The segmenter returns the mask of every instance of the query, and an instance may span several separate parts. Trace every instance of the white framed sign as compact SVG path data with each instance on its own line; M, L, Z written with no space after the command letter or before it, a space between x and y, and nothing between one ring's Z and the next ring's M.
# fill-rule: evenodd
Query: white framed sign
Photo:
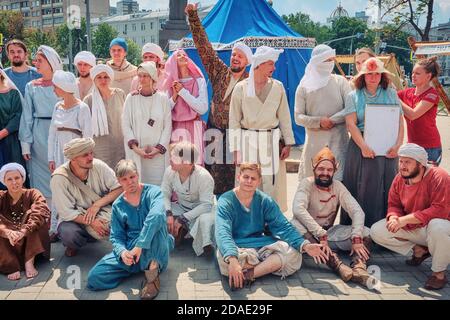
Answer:
M376 156L385 156L390 148L396 144L399 130L400 106L395 104L367 104L365 110L364 139L368 146L374 151Z

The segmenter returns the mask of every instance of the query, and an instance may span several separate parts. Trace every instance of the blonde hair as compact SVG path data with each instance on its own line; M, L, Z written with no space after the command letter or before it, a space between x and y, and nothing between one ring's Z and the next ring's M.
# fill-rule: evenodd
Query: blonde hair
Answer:
M256 163L255 163L244 162L239 165L240 173L241 174L244 170L256 171L259 177L261 178L262 176L261 165Z
M364 53L367 54L371 57L376 57L376 55L372 49L368 47L363 47L358 49L357 49L354 56L354 60L356 63L356 58L359 54L360 55Z
M137 173L137 167L134 161L124 159L119 161L115 167L115 174L118 179L123 177L130 173Z

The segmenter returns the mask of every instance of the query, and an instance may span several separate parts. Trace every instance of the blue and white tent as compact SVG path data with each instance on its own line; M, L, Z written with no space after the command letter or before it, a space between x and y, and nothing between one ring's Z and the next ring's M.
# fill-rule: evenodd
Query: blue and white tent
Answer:
M303 75L310 58L312 49L315 45L315 39L304 37L290 29L279 16L265 0L219 0L202 22L210 41L218 52L220 57L225 63L229 63L232 47L235 42L242 41L248 45L253 51L258 47L264 45L285 50L280 56L273 77L283 82L287 95L291 112L292 124L297 144L303 144L305 139L304 128L295 124L294 115L295 91ZM191 35L178 41L170 41L170 52L182 47L206 75L191 36Z

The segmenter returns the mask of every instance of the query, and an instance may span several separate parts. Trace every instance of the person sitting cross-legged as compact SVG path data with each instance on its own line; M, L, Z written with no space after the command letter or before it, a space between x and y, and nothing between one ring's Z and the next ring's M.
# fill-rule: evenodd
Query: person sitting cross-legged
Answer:
M321 244L312 244L303 238L284 216L275 201L268 195L257 189L262 179L260 164L248 163L241 163L238 178L239 186L225 193L219 198L216 215L215 237L218 248L217 257L221 274L229 277L229 284L232 289L238 289L253 282L257 278L272 273L283 278L292 274L299 270L302 262L302 251L313 257L316 263L325 262L326 257ZM271 235L265 234L266 225Z
M418 266L431 255L432 259L431 269L433 273L425 285L425 289L436 290L443 288L448 282L446 274L450 259L450 176L444 169L428 166L428 155L426 150L417 144L407 143L399 148L399 172L393 182L389 192L388 212L386 218L375 223L371 228L371 237L376 243L402 255L413 254L412 258L406 261L407 265Z
M294 217L291 222L304 237L312 243L322 243L324 252L328 255L327 265L334 271L346 282L351 280L366 286L370 285L368 281L370 277L367 271L366 263L370 255L370 229L364 226L364 211L341 182L333 179L339 165L333 153L328 147L324 147L312 160L312 168L314 176L308 177L301 180L294 197L293 206L293 213ZM338 213L339 205L347 211L352 221L352 225L334 225ZM352 268L344 264L337 255L336 250L350 251L353 257Z
M140 296L144 300L154 299L158 295L160 287L159 274L166 269L169 259L169 254L174 246L174 240L167 230L163 196L158 186L140 183L136 164L130 160L122 160L116 165L115 172L118 180L124 191L113 204L110 239L114 250L101 259L89 272L87 285L90 290L103 290L115 288L120 284L121 280L133 274L144 271L146 279L143 283Z

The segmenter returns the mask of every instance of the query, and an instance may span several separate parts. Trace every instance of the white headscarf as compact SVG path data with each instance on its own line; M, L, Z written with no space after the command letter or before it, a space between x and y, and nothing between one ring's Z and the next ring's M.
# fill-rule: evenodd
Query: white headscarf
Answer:
M105 135L109 135L109 131L106 110L104 102L102 97L96 85L94 84L92 95L92 121L93 135L96 137ZM93 67L90 72L91 79L94 81L97 76L102 73L107 73L111 80L111 82L114 81L114 71L107 65L101 64Z
M52 48L48 46L44 45L42 45L37 49L38 53L39 51L43 53L46 58L51 66L53 71L54 72L58 70L62 70L63 68L63 64L61 59L57 52Z
M324 62L328 59L336 56L336 51L330 47L324 44L320 44L313 49L311 58L306 68L305 73L303 77L300 82L299 86L305 88L307 93L314 91L326 86L331 78L331 74L333 70L334 66L334 62Z
M151 53L159 57L160 61L162 62L164 58L164 53L160 46L156 44L152 43L147 43L143 46L142 51L142 55L144 55L146 53Z
M400 147L398 153L399 157L406 157L411 158L415 160L421 164L426 167L428 164L428 155L425 149L422 147L416 144L412 143L406 143Z
M0 172L0 182L5 185L4 181L5 183L4 179L7 172L12 171L19 171L23 178L23 182L25 182L26 178L26 172L23 166L17 163L9 163L1 167Z
M70 72L66 72L62 70L56 70L58 71L54 72L52 80L55 86L56 86L68 93L77 94L78 92L78 88L75 76Z
M22 107L24 103L24 99L20 91L15 84L7 75L4 71L4 70L0 68L0 74L5 78L6 86L13 89L17 90L17 92L18 92L22 102Z
M80 62L84 62L92 66L93 68L96 64L96 58L94 54L88 51L81 51L75 56L74 61L74 65L76 65Z
M285 50L281 49L276 49L269 47L265 46L261 46L256 49L255 53L252 58L252 65L250 69L247 91L247 96L251 97L255 97L256 95L254 80L254 70L261 64L268 61L272 61L276 62L278 60L279 56Z
M158 80L158 74L155 62L151 61L149 62L145 62L140 64L138 68L138 72L140 68L144 69L144 71L148 73L154 81L155 82L159 81Z
M243 52L245 55L248 61L247 66L251 64L252 62L252 56L253 58L252 50L243 42L236 42L233 47L233 51L235 49L237 49Z

